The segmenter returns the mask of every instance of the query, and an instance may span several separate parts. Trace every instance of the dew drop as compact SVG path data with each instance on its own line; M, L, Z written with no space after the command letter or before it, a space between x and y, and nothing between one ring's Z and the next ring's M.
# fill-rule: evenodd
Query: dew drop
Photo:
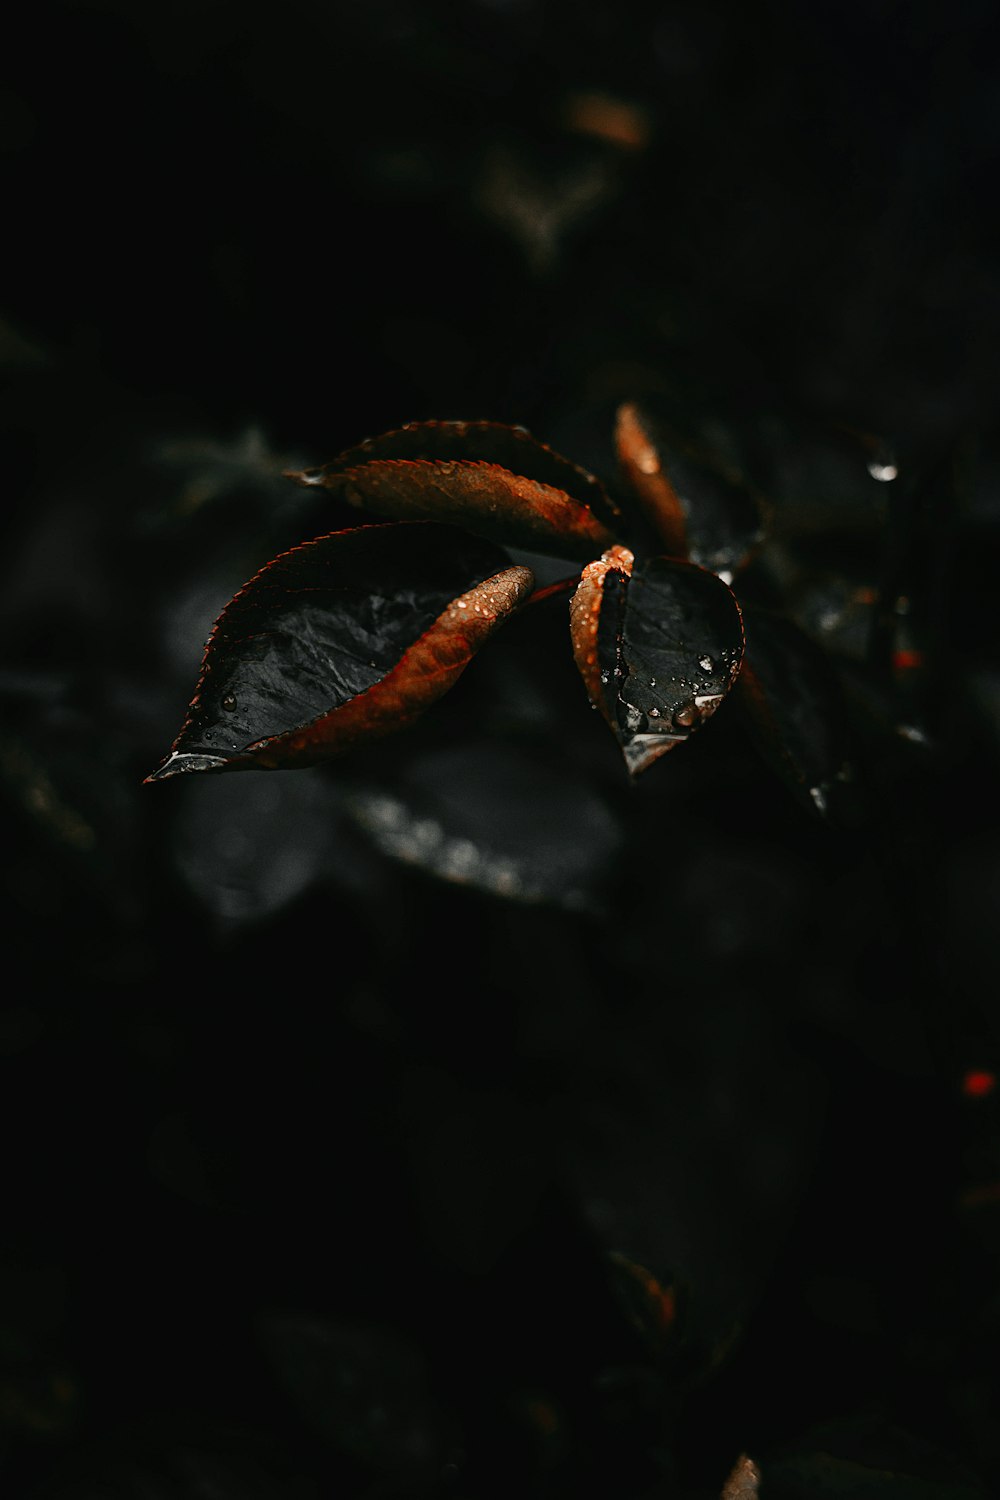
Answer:
M697 711L693 705L688 705L675 712L674 717L674 724L680 727L689 728L695 724L698 716Z
M228 712L234 712L237 706L237 701L235 697L232 693L228 693L222 698L221 707Z
M660 718L660 710L654 707L649 710L649 718Z
M707 673L713 673L715 664L712 657L706 654L698 658L700 668Z

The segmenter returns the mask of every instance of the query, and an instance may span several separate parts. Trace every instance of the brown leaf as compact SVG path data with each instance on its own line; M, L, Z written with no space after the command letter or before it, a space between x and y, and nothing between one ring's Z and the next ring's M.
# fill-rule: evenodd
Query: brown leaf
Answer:
M723 577L727 583L748 562L763 536L763 516L760 502L746 483L712 458L677 440L665 423L634 402L620 406L616 422L616 445L621 468L668 554L687 559Z
M488 422L418 422L370 439L320 468L288 474L303 486L323 486L353 505L393 518L446 520L503 544L583 558L610 544L621 514L597 479L521 429Z
M755 1500L758 1495L761 1476L760 1470L751 1458L744 1454L738 1459L723 1488L721 1500Z
M616 419L615 438L618 459L623 472L668 554L679 557L687 556L686 521L681 502L663 468L660 452L634 404L626 403L619 408Z

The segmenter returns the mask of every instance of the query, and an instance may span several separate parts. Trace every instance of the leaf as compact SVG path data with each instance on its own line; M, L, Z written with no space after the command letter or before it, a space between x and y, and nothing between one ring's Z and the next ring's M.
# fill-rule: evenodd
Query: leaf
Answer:
M411 460L487 462L564 491L610 523L621 519L620 511L596 475L569 460L533 436L526 428L489 421L429 421L409 423L348 449L324 468L293 475L300 482L315 484L331 473L351 469L375 460Z
M665 557L652 558L637 572L629 550L615 546L585 569L571 604L571 633L575 658L593 705L601 712L618 739L630 771L635 775L689 735L715 712L739 674L743 653L743 629L739 607L730 589L709 571Z
M673 1281L663 1284L644 1266L618 1251L610 1251L608 1255L614 1293L627 1320L648 1344L653 1353L659 1354L676 1340L678 1312L678 1291Z
M355 889L365 881L366 867L357 844L345 828L341 785L328 777L256 777L250 787L235 779L209 785L206 778L188 777L171 818L171 845L174 865L189 890L215 920L220 931L247 928L283 910L319 881L335 880L342 891L346 879Z
M760 504L747 484L736 475L681 444L647 408L626 402L619 409L616 422L616 448L622 469L664 547L671 555L685 558L724 577L727 583L747 562L763 535L763 519Z
M755 1500L759 1493L761 1474L759 1468L748 1455L742 1454L727 1479L722 1492L721 1500Z
M853 1500L856 1496L869 1500L942 1500L985 1500L985 1493L974 1477L959 1473L941 1478L926 1478L883 1464L874 1465L821 1451L800 1454L768 1465L766 1471L767 1495L779 1500Z
M534 576L524 567L511 567L503 552L456 529L428 522L355 528L320 538L276 557L237 594L218 619L207 646L198 687L170 756L147 781L187 772L313 765L369 739L406 727L452 686L474 654L531 591Z
M822 816L846 813L851 800L850 789L854 774L850 759L846 706L834 668L823 649L785 618L755 609L747 615L747 655L738 694L761 754L789 784L800 800Z
M445 1448L445 1420L429 1388L427 1365L419 1349L391 1328L370 1324L317 1319L294 1313L265 1314L258 1324L260 1340L280 1385L303 1422L335 1448L356 1460L366 1471L399 1477L423 1478L438 1467Z
M564 1037L573 1034L572 1083L558 1105L559 1135L574 1197L596 1245L611 1253L617 1299L629 1296L625 1313L677 1382L700 1380L728 1357L774 1276L792 1210L810 1176L822 1120L823 1084L817 1069L805 1067L788 1040L783 1021L765 1006L748 1006L744 979L754 960L733 966L719 983L712 939L679 903L691 863L664 873L653 858L643 862L641 876L652 897L635 919L616 924L614 983L597 973L592 1001L585 1001L585 977L572 976L581 1000L564 1022ZM669 823L672 845L696 851L706 820L701 806L689 822ZM698 933L694 953L679 957L685 934ZM725 908L728 889L705 892L716 908ZM677 1318L671 1324L669 1291L676 1294ZM647 933L647 947L637 945L640 928Z
M362 443L321 468L289 473L300 485L324 487L356 507L401 520L425 519L455 523L476 534L502 543L584 559L611 543L620 514L598 479L532 437L526 430L489 422L428 422L411 424Z
M512 901L548 904L579 911L600 912L621 851L621 830L610 808L560 753L478 737L466 743L448 745L407 761L388 782L350 791L346 807L379 851L451 883L466 885Z

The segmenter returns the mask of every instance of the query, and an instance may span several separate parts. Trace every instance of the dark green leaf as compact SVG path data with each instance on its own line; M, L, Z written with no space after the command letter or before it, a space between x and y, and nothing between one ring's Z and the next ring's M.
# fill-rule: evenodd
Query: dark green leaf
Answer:
M846 708L838 679L826 652L789 621L766 611L747 612L747 654L738 694L762 755L791 786L800 800L823 816L847 813L855 774L851 762Z
M405 727L453 685L475 652L530 592L534 576L525 568L511 567L503 552L456 529L428 522L363 528L331 534L276 557L237 594L219 618L206 649L201 678L186 721L168 758L149 780L191 771L218 771L256 766L267 769L315 764L360 742Z
M708 571L665 557L653 558L634 572L632 553L616 546L585 570L571 605L571 630L574 654L590 697L617 736L630 771L635 774L688 737L717 710L738 675L743 655L743 630L739 606L728 587Z

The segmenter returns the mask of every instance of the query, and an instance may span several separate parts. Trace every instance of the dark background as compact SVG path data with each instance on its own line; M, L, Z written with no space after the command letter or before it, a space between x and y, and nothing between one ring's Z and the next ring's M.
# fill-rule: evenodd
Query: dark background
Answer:
M993 935L1000 877L996 782L1000 687L994 613L1000 281L994 230L1000 124L998 61L988 4L444 4L33 4L7 42L0 102L6 220L0 305L4 486L0 666L6 976L0 1039L5 1140L0 1259L0 1473L11 1497L323 1497L342 1494L716 1496L741 1451L761 1464L765 1496L988 1495L996 1462L1000 1137L988 1075L998 1063ZM571 666L562 603L528 610L418 729L325 771L142 784L180 727L210 623L237 587L279 549L343 521L279 475L409 419L476 416L521 423L614 483L611 431L618 402L647 396L666 404L679 428L737 457L773 505L773 537L737 592L786 611L830 650L848 706L825 707L854 738L857 806L825 822L760 759L734 705L632 787ZM892 446L900 478L878 484L861 433ZM669 1328L652 1278L677 1301Z

